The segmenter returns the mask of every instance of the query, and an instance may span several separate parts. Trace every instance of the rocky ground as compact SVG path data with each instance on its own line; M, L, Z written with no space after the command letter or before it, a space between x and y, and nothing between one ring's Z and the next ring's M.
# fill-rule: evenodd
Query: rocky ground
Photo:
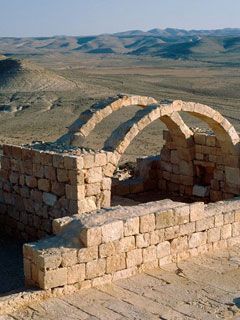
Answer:
M25 309L13 311L7 315L0 316L0 320L56 319L60 320L69 319L100 319L104 320L125 319L156 319L169 320L192 319L204 320L217 319L240 319L240 247L234 247L229 251L220 251L212 255L200 256L178 264L166 266L162 269L155 269L133 277L119 281L113 284L86 290L59 298L52 298L39 303L33 303Z

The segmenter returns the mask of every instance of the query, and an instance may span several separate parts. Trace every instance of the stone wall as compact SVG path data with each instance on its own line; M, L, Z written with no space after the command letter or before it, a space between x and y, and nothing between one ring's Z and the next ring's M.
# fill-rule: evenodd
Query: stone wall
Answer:
M189 257L234 245L240 241L240 200L236 199L207 205L201 202L189 204L164 200L134 207L118 207L96 211L89 215L85 214L54 220L53 225L56 236L33 243L24 245L24 263L25 277L27 284L34 285L46 290L59 287L67 287L84 288L111 282L118 279L128 277L142 271L185 259Z
M192 156L192 160L186 160L180 159L178 151L179 147L168 131L164 131L163 136L166 142L161 152L160 158L161 158L158 172L159 180L159 189L168 193L175 192L191 196L199 196L211 201L218 201L224 199L230 199L240 193L240 181L239 156L225 153L215 135L208 131L195 131L193 136L194 148L194 152Z
M110 198L111 178L103 178L103 169L107 162L107 153L103 152L95 153L91 153L87 152L76 155L69 153L61 153L57 151L39 150L32 148L23 147L8 145L4 145L1 163L0 180L0 225L9 233L15 236L19 236L24 239L36 239L52 233L52 220L58 218L75 214L94 210L101 207L110 206Z

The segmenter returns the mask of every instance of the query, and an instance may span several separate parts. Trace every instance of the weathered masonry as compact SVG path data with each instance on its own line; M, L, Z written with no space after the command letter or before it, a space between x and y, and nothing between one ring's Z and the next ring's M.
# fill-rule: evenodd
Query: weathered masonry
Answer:
M0 224L9 234L19 236L28 241L43 239L24 246L24 262L26 283L47 290L62 287L84 288L128 276L149 268L160 266L219 248L227 247L240 242L240 203L237 197L240 193L239 136L233 126L217 111L202 104L180 101L162 104L149 97L119 95L97 104L82 114L69 128L67 133L56 141L51 143L38 143L27 146L4 145L1 165ZM162 121L168 129L163 132L165 143L159 155L143 159L139 159L137 165L139 173L137 178L113 185L113 176L122 156L129 145L138 134L155 120ZM116 128L104 144L104 148L99 151L87 150L81 147L83 141L99 122L118 109L138 104L142 108L133 118ZM119 194L136 193L153 189L157 190L168 198L171 193L191 198L193 203L189 204L168 200L163 200L139 205L135 207L111 207L111 193ZM194 116L207 123L211 130L206 131L190 129L182 119L179 112L185 112Z

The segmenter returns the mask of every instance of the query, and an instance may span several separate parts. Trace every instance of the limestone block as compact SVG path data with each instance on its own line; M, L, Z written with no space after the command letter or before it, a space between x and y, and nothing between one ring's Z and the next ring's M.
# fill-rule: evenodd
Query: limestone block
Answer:
M126 264L125 253L122 253L120 254L108 257L106 260L106 271L107 273L111 273L122 270L126 268Z
M150 244L150 235L149 233L146 233L142 234L136 235L136 247L139 248L144 248L149 246Z
M207 233L205 232L198 232L196 233L195 233L190 236L189 242L189 246L190 250L191 248L195 248L200 246L206 244L207 237Z
M87 247L96 246L102 243L102 237L101 228L99 227L93 227L91 228L85 228L81 230L80 235L80 239L83 244Z
M195 222L191 222L189 223L185 223L187 224L180 225L180 228L179 235L188 235L194 233L196 230L196 224Z
M193 172L193 167L191 163L191 162L183 160L182 159L179 163L179 169L181 174L187 176L192 176Z
M172 240L171 245L171 254L178 254L184 252L186 252L188 249L188 238L187 236L183 236Z
M54 154L53 157L53 167L58 168L64 168L64 158L63 156L58 154Z
M77 162L78 158L77 157L69 156L65 156L64 159L64 168L68 170L76 170L77 168ZM82 161L82 167L83 165L83 159ZM80 156L79 159L82 159ZM80 168L78 169L81 169L81 165Z
M86 184L86 196L91 196L99 194L101 189L101 184L99 183L94 183L90 184Z
M105 190L111 190L112 182L111 178L103 178L102 181L102 189Z
M105 274L106 270L106 260L104 259L97 259L99 260L94 260L87 263L86 266L86 279L91 279L102 276Z
M97 166L101 167L107 164L107 157L106 153L96 153L95 156L95 166Z
M150 245L155 245L159 243L159 242L163 242L164 240L164 229L159 229L161 230L155 230L151 232L150 233Z
M195 221L203 219L205 216L204 206L204 202L198 202L190 204L190 221Z
M113 242L108 242L100 245L99 248L99 254L100 258L108 257L114 255L116 255L118 252L118 245L117 241L111 241Z
M67 268L57 268L59 269L46 271L44 272L40 270L38 274L38 281L40 288L47 290L48 289L66 285L68 280L67 273Z
M57 269L61 264L62 260L61 253L59 252L51 252L47 253L41 254L36 257L37 260L36 260L38 268L44 270L53 269Z
M153 214L149 214L147 215L141 216L140 219L140 232L143 233L149 232L155 230L155 215Z
M68 174L68 170L59 168L57 170L57 180L60 182L68 182L69 180Z
M232 225L230 224L225 224L227 225L223 225L221 229L221 239L225 240L226 239L230 238L232 234Z
M71 186L73 185L66 184L65 186L66 198L70 200L79 200L84 199L85 195L85 186L83 185Z
M139 217L133 217L135 218L131 218L127 220L124 224L124 235L127 237L133 235L135 235L139 233Z
M230 224L234 222L235 220L235 211L230 211L232 212L228 212L223 214L224 224Z
M194 137L195 144L202 145L206 145L206 134L204 133L196 133L195 132Z
M135 238L134 236L130 236L128 237L124 237L117 242L117 248L118 252L127 252L132 250L135 249Z
M44 166L44 177L53 181L56 180L56 169L54 167L50 166Z
M236 222L240 222L240 210L235 210L235 220Z
M57 201L57 196L51 193L43 192L42 198L44 203L50 206L54 206Z
M94 211L95 210L97 209L96 202L96 201L95 197L88 197L83 200L77 201L77 208L79 214L81 213ZM75 201L77 200L69 200L71 201Z
M86 178L86 182L89 183L94 183L101 182L103 178L103 174L102 169L101 167L93 167L95 168L91 168L87 171Z
M30 195L30 196L33 201L40 202L44 201L43 198L43 194L42 192L35 189L32 189ZM48 195L44 195L46 196L44 197L47 202L48 200ZM50 196L49 198L51 198ZM51 200L53 200L52 198ZM50 199L49 200L50 202Z
M84 183L84 171L82 170L78 171L74 170L68 170L67 175L68 173L69 183L72 185L83 185Z
M18 184L19 180L19 174L16 172L11 172L10 176L9 177L10 182L13 184ZM28 181L29 183L29 180Z
M164 240L170 240L176 238L179 234L180 230L180 226L172 226L174 227L169 227L164 229Z
M162 258L159 259L159 267L161 267L172 263L173 261L173 257L171 255L167 255L169 256L166 256Z
M219 214L215 215L214 220L215 218L215 227L219 227L223 225L223 214Z
M50 180L46 179L39 179L38 182L38 189L42 191L49 192L50 190Z
M157 245L157 258L161 259L162 258L170 255L170 242L166 241L163 242Z
M225 172L226 178L226 182L231 184L240 185L240 173L239 168L234 168L225 166Z
M43 178L44 176L44 167L40 164L35 164L34 162L33 167L33 175L38 178Z
M85 154L83 158L84 163L84 167L83 165L84 169L86 169L93 168L95 164L93 163L95 163L95 159L93 158L95 158L94 154Z
M85 264L77 264L75 265L69 266L67 269L67 283L70 284L78 283L84 281L85 277Z
M64 183L60 183L56 181L54 181L53 183L52 181L51 192L60 197L64 195L65 195L65 185Z
M152 245L154 246L151 246L147 248L143 249L143 263L152 262L150 261L155 261L157 258L156 249L157 251L156 246Z
M221 233L220 235L221 231L221 228L219 227L214 227L216 228L209 229L207 233L208 241L208 243L219 241L220 239Z
M102 243L111 241L118 240L123 237L123 221L114 221L114 222L106 224L102 226Z
M80 249L78 253L78 262L81 263L88 262L98 258L98 246L92 246L94 247L82 248Z
M104 208L107 208L111 206L111 190L106 190L102 192L102 197L101 201L100 206Z
M175 216L173 210L170 209L170 210L162 212L156 213L156 229L160 229L168 227L173 226L175 222Z
M209 217L201 220L196 221L196 230L197 232L205 230L207 230L214 227L214 221L215 223L214 216L211 216L213 217Z
M134 249L134 250L127 252L127 259L126 257L127 268L129 268L141 265L142 261L143 263L142 250L140 249Z
M175 224L178 225L186 223L188 223L190 218L190 210L189 205L183 205L185 206L178 207L174 209L175 215Z
M78 263L77 254L77 250L72 248L64 248L62 249L61 250L62 261L61 265L64 267L68 266L72 266Z
M24 258L23 262L24 268L24 273L25 281L27 280L31 280L32 277L31 272L31 261L25 258Z

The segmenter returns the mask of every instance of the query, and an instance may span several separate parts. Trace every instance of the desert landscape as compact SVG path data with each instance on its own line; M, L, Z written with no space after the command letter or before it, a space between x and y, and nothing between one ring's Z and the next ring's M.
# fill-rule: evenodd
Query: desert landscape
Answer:
M240 90L240 29L190 30L168 28L145 31L137 30L92 36L0 37L0 137L1 155L0 240L0 319L124 319L239 319L239 246L240 232L239 193L240 183L239 172ZM86 130L91 119L82 113L89 109L96 121L96 126L78 147L73 143L84 126ZM104 104L112 113L98 123L99 110L104 112ZM67 144L62 144L65 133L74 138ZM160 104L148 103L156 100Z
M50 141L55 139L66 131L66 127L72 123L82 111L89 107L98 100L120 93L144 95L151 96L158 100L171 99L183 99L187 101L195 101L212 106L218 110L232 122L239 130L239 79L240 29L227 29L212 31L187 31L175 29L155 29L148 32L136 31L130 31L118 34L89 37L12 38L0 38L1 57L0 66L1 77L0 82L0 143L9 142L16 144L26 143L35 140ZM152 124L131 144L123 161L134 160L137 156L157 154L162 146L162 131L164 126L161 122ZM99 149L105 139L116 125L132 117L138 108L134 107L119 111L101 123L86 141L86 145ZM203 126L204 124L193 118L185 119L190 126Z

